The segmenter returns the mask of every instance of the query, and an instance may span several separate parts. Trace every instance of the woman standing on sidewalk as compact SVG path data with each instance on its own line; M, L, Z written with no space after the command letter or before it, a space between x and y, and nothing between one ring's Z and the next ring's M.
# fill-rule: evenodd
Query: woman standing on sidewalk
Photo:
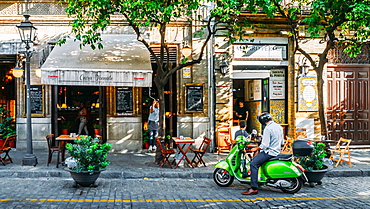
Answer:
M159 102L155 99L154 99L149 111L148 125L149 133L149 151L156 150L156 144L155 146L156 139L158 135L158 131L159 125L158 126L159 116Z

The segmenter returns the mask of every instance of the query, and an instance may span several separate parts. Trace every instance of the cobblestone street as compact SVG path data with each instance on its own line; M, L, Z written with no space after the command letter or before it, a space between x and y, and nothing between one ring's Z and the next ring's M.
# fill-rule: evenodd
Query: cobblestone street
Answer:
M278 190L267 187L260 188L258 195L250 196L244 196L239 194L249 186L235 182L229 187L224 188L216 186L212 179L152 179L148 178L142 179L98 179L99 186L95 188L85 187L73 188L71 178L42 178L38 179L32 178L2 178L0 185L1 189L0 200L0 208L124 208L246 208L368 208L370 204L370 182L370 177L344 177L334 178L324 177L322 185L312 188L306 185L295 195L286 194Z

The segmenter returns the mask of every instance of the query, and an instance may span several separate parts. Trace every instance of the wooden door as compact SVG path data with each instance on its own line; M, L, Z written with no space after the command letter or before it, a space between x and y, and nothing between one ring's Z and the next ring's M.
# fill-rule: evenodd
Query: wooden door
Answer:
M370 118L369 111L369 79L369 66L353 65L338 65L334 67L328 67L327 82L328 91L327 92L327 114L329 138L331 140L337 140L341 137L353 139L353 144L370 144L369 133L369 122Z

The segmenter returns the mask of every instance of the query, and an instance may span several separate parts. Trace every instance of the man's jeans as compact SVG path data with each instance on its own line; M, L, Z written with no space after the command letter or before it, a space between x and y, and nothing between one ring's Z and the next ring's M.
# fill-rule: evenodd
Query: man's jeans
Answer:
M251 184L250 184L252 188L258 188L258 170L261 164L262 164L268 160L273 157L262 151L258 154L258 155L254 157L252 161L250 166L251 172Z

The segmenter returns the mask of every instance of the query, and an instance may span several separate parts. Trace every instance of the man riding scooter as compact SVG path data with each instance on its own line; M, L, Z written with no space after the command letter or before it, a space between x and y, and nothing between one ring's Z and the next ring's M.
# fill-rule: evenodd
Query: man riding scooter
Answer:
M251 188L241 194L245 195L253 195L258 194L258 169L263 163L276 156L280 153L282 144L284 143L283 130L281 126L273 121L271 115L268 113L264 113L258 117L258 121L264 126L264 129L261 144L257 147L252 148L250 151L255 152L260 150L259 154L254 157L250 165L251 175L251 185L250 183Z

